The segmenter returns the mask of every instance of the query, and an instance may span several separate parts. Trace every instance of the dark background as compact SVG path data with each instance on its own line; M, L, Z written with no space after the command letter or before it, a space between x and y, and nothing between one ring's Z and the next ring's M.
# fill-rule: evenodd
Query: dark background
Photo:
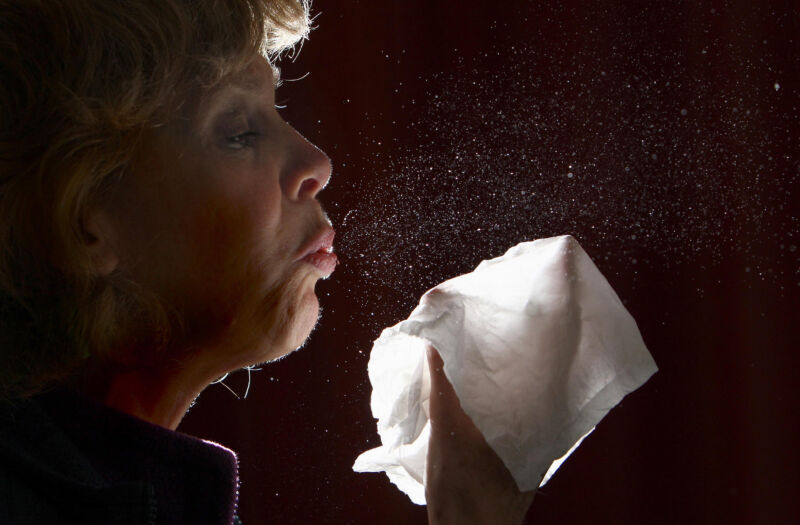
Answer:
M334 224L342 263L332 278L317 286L325 314L305 349L253 373L249 396L240 402L220 384L206 389L180 430L222 443L238 451L241 465L240 509L244 523L316 523L397 524L425 523L425 513L379 474L354 474L350 468L358 453L378 445L366 369L371 343L382 329L406 318L426 289L504 251L520 241L569 233L577 238L632 312L661 371L612 411L535 498L528 523L795 523L800 515L797 387L800 311L799 70L800 9L797 2L641 2L401 1L315 0L316 28L295 60L282 60L283 77L288 79L277 95L286 119L333 158L334 176L322 198ZM247 374L239 371L224 382L241 396L247 386Z

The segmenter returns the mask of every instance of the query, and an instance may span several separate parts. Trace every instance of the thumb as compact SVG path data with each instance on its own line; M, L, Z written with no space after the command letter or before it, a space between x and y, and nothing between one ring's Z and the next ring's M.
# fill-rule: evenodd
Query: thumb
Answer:
M452 385L445 374L443 360L438 352L433 346L429 345L427 349L427 354L431 380L430 411L431 429L432 433L461 434L465 432L471 434L478 432L472 421L463 410L459 399Z

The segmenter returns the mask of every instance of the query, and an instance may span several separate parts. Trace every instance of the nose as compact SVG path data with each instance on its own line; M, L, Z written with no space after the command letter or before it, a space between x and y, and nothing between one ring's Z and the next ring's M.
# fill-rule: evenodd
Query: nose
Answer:
M287 161L284 167L284 174L282 182L284 192L290 199L295 200L313 199L329 182L332 170L331 162L327 155L290 126L290 143L287 148Z

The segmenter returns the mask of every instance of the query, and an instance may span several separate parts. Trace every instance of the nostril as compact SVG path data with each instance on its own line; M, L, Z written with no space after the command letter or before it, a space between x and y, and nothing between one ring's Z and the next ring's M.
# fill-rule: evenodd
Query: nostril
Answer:
M314 195L320 188L319 180L318 182L315 178L306 178L302 183L299 189L298 194L299 196L304 197L310 195Z

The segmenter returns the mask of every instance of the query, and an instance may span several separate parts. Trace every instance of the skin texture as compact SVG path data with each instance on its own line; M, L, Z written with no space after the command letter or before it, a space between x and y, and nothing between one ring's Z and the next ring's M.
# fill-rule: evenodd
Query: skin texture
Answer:
M275 109L272 69L265 59L257 59L247 71L184 109L175 121L155 131L147 141L132 176L125 178L105 205L92 213L87 223L98 272L118 271L165 299L169 307L180 313L185 329L165 354L171 357L157 365L119 370L98 369L88 392L110 406L174 430L193 400L209 383L228 372L283 356L302 345L318 320L319 306L313 287L324 275L317 267L296 259L310 240L330 226L315 196L330 180L330 159L291 128Z

